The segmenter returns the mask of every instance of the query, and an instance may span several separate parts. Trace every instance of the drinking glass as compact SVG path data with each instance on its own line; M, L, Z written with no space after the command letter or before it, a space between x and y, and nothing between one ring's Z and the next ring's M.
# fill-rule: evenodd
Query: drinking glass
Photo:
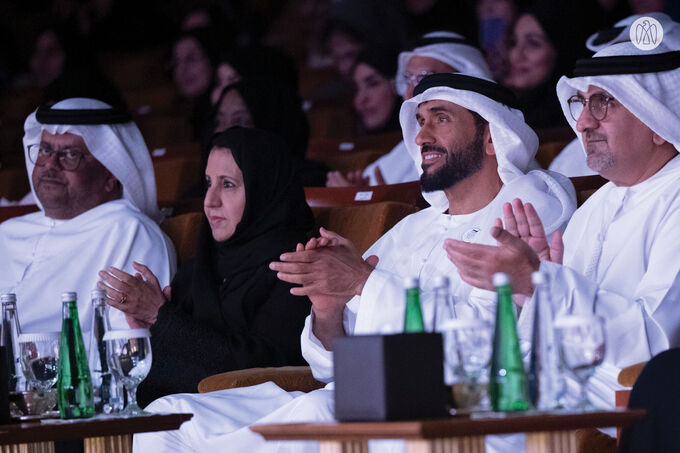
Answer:
M564 365L570 370L579 383L580 389L580 399L577 407L582 410L595 409L587 394L587 382L595 372L595 368L603 362L606 353L604 319L596 315L565 315L557 318L554 327L560 350L560 356Z
M439 329L443 336L445 352L445 359L451 367L462 373L465 379L465 406L470 410L480 410L484 409L482 402L484 396L479 382L480 378L488 366L492 351L492 343L493 329L491 324L478 317L452 319L442 324Z
M126 389L128 397L127 406L120 412L120 416L135 416L148 414L139 407L136 400L137 387L147 376L151 368L152 358L150 339L150 333L148 329L131 329L127 330L113 330L106 333L103 338L107 343L107 360L112 373L122 382Z
M60 332L46 332L42 333L25 333L19 335L18 340L22 367L30 385L36 389L42 396L41 407L36 411L40 414L54 408L56 401L56 391L52 388L58 379L58 365Z

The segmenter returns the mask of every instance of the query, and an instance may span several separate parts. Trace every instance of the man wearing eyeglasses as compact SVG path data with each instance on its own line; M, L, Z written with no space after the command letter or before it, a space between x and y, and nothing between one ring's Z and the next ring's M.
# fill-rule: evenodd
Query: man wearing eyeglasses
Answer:
M563 242L557 234L548 244L541 223L530 204L513 203L514 214L509 222L520 226L517 238L498 226L491 231L499 246L480 246L449 239L445 244L449 257L458 268L463 280L479 288L491 288L491 274L497 271L514 270L513 287L531 298L530 272L540 269L551 276L553 307L559 307L559 313L586 314L597 313L605 318L607 350L604 364L597 369L589 387L591 400L600 407L614 407L614 391L618 389L617 375L622 368L643 361L668 348L680 345L680 312L677 299L669 295L680 270L678 231L680 227L680 99L677 88L680 77L680 24L668 20L662 43L652 52L639 50L631 41L618 42L602 49L589 59L578 61L572 78L561 77L556 89L565 116L583 143L588 166L610 181L593 195L576 212L567 226ZM530 299L523 307L519 321L520 335L529 338L534 299Z
M456 33L443 31L428 33L412 44L411 48L400 53L398 59L398 68L396 78L396 91L405 101L413 97L414 88L425 76L436 73L451 73L460 72L479 77L491 79L491 72L487 65L481 52L466 41L464 37ZM331 187L394 184L419 180L419 173L407 151L403 140L392 150L362 170L358 170L344 175L340 172L329 172L327 186Z
M24 148L32 192L41 211L9 220L0 225L0 255L3 263L0 275L0 293L11 292L16 293L19 316L24 330L37 332L59 330L61 315L59 300L62 291L77 291L80 321L84 331L89 331L92 318L90 291L97 288L98 271L112 266L135 273L134 261L146 264L159 278L161 285L168 285L175 268L175 257L172 245L156 223L163 219L157 207L153 169L148 151L140 132L127 113L95 99L74 98L62 101L49 108L43 105L28 117L25 124ZM127 328L124 313L112 308L110 318L113 328Z

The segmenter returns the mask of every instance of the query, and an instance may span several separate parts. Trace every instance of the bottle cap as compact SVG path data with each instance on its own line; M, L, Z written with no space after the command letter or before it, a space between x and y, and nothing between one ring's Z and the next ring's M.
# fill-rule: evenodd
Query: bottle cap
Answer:
M440 288L444 287L447 288L449 287L450 281L448 277L446 276L438 276L433 279L433 286L436 288Z
M93 289L91 292L91 299L99 299L106 298L106 292L103 290L97 289Z
M495 273L493 276L493 285L496 287L508 285L510 284L510 278L508 274L502 273L498 272L500 273Z
M66 302L75 301L77 300L77 293L75 292L64 292L61 294L61 298L62 302Z
M542 272L538 271L532 273L532 283L535 285L544 285L549 283L550 279L550 278L549 274Z
M404 287L408 289L413 288L419 287L419 279L416 277L408 277L404 278L403 283Z
M7 293L0 295L0 302L4 303L5 302L16 302L16 294L14 293Z

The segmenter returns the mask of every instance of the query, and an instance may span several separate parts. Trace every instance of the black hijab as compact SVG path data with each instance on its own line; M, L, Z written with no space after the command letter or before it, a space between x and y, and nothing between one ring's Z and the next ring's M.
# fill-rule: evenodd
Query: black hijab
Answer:
M312 212L306 203L303 190L297 179L295 168L283 140L270 132L258 129L249 129L236 127L215 135L211 142L212 147L229 148L243 175L246 200L242 219L229 239L218 242L214 240L208 222L204 220L200 233L192 280L191 297L194 306L187 311L192 312L196 320L223 329L225 324L237 331L247 324L242 312L245 303L244 299L253 286L253 280L261 278L262 274L274 272L268 269L268 263L284 252L294 250L297 243L305 241L306 235L312 228L314 223Z
M304 187L325 186L328 169L325 165L305 158L309 137L309 126L306 115L302 108L302 102L298 94L285 83L268 77L261 76L245 79L225 87L213 108L210 121L206 123L203 137L210 137L216 126L217 114L224 97L232 90L236 90L243 100L253 120L255 127L272 132L283 138L289 153L291 154L301 182ZM203 161L205 162L211 146L203 146Z
M219 106L227 93L232 90L236 90L242 98L252 117L256 127L273 132L284 139L290 151L294 156L303 157L306 151L309 138L309 127L305 113L302 108L302 102L298 94L286 84L278 80L265 76L254 76L240 81L225 87L219 99L215 105L215 114L219 110Z

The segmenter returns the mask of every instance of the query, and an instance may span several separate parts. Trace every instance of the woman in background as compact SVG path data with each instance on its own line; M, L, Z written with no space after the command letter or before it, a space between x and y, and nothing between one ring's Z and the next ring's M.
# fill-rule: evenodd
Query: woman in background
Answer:
M353 103L360 120L360 129L357 135L367 134L377 134L396 131L400 130L399 117L399 111L401 104L401 99L396 92L395 77L397 70L398 50L375 47L367 49L360 54L352 74L353 80L356 86L356 91Z

